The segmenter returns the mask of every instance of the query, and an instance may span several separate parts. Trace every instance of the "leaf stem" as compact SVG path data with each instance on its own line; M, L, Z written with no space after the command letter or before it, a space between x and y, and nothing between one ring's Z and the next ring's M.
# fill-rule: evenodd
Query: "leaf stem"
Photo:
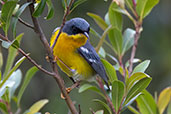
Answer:
M111 109L114 114L115 114L115 110L112 102L108 95L107 95L102 82L100 78L97 77L96 80L98 81L99 85L99 86L103 92L106 98L107 103L108 102Z
M96 48L96 52L97 52L101 49L100 48L103 44L105 40L107 34L112 27L111 25L107 28L106 29L103 33L99 42Z

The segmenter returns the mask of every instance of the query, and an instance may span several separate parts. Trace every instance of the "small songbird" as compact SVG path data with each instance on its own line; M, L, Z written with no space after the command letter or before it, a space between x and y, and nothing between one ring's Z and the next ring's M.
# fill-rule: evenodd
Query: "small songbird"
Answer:
M58 38L56 44L55 44L53 49L53 53L56 59L57 63L61 70L67 74L70 78L76 82L77 81L89 79L93 76L97 74L102 78L107 85L108 85L108 78L106 74L105 69L100 59L100 58L93 47L90 43L89 38L89 33L90 27L89 23L85 20L81 18L74 18L66 22L59 37ZM53 33L51 38L50 45L52 46L58 34L60 28L56 28Z

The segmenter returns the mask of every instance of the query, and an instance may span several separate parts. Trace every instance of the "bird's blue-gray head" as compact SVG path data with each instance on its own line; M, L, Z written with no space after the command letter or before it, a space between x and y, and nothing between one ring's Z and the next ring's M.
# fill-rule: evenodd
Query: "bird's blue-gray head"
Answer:
M66 22L63 28L63 32L67 33L69 35L73 35L81 33L88 37L89 32L90 28L90 26L88 22L82 18L74 18Z

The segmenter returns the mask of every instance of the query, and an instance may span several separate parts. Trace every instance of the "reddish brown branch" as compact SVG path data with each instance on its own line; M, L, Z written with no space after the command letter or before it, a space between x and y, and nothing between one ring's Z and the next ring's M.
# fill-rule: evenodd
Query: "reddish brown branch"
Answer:
M139 39L141 33L142 23L138 22L137 21L135 26L136 32L134 36L134 44L132 48L131 55L129 62L130 66L129 67L129 76L132 72L133 66L133 62L135 55L138 43L138 39Z
M29 7L32 19L34 25L34 29L37 34L38 34L40 39L44 46L49 57L51 66L53 70L54 75L54 79L55 79L61 91L65 98L65 100L70 110L73 114L78 114L77 110L76 110L75 106L69 96L66 90L66 88L64 84L64 82L60 75L58 74L56 62L52 61L54 60L53 52L50 47L48 42L43 32L37 19L38 18L33 17L32 15L34 11L34 5L32 4L30 4ZM31 0L27 0L27 2L31 2ZM72 3L73 0L71 0ZM70 4L72 4L71 2ZM63 23L65 23L64 21Z
M64 14L62 23L60 27L60 29L53 44L51 48L53 49L57 41L59 36L60 36L61 33L65 24L67 15L69 15L70 11L70 9L74 1L75 0L71 0L69 4L66 8L65 14Z
M100 78L96 78L97 82L98 80L99 86L103 92L106 98L107 103L108 102L111 109L114 114L115 112L115 110L112 102L108 95L107 95L105 90L104 87L104 86Z

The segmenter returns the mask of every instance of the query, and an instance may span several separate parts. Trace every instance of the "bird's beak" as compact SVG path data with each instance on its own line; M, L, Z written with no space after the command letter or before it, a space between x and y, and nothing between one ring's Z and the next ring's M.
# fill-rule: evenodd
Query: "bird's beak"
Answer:
M89 39L89 34L86 32L82 33Z

